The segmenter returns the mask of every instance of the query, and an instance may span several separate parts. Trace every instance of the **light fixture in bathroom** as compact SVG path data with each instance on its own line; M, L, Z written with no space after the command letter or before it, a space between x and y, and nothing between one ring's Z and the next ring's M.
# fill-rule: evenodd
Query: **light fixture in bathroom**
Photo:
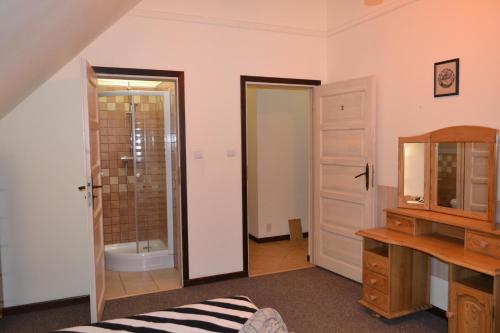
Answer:
M379 5L383 3L383 0L364 0L364 4L367 6L372 6Z
M131 87L129 88L138 87L154 88L163 82L159 81L139 80L112 79L104 78L99 78L98 80L98 84L106 86L110 86Z

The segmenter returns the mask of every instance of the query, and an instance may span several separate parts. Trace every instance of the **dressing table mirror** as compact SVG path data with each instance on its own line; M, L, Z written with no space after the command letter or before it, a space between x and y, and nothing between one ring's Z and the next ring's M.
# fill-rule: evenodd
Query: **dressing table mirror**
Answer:
M398 203L399 207L418 209L424 209L428 210L430 207L430 195L429 191L430 187L429 177L430 169L430 134L420 136L399 138L399 143L398 194Z
M439 212L473 218L491 222L493 229L495 226L497 151L496 153L497 130L483 127L467 126L459 126L436 131L431 134L431 210Z
M419 209L466 217L489 222L492 229L495 228L495 220L497 171L497 130L484 127L472 126L458 126L438 130L427 134L411 137L403 137L399 139L399 159L398 206L402 208Z

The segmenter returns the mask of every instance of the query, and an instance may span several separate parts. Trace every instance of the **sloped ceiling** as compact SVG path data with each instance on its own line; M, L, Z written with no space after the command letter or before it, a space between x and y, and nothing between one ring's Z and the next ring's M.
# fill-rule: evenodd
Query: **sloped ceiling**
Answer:
M0 0L0 120L5 115L59 69L74 57L99 35L141 1L139 0Z

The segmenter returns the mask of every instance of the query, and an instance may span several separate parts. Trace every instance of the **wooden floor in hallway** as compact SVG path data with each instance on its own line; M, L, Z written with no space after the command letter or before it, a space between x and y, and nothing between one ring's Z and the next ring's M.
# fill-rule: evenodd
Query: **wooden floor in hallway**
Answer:
M308 247L308 238L300 240L288 240L260 243L250 240L249 245L249 272L250 276L256 276L292 270L310 267L314 267L307 261Z

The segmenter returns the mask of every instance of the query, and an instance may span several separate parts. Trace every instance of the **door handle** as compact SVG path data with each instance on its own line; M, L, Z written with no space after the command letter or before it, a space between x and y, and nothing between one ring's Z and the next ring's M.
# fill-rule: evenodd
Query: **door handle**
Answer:
M77 189L80 191L85 191L87 187L84 184L83 186L79 186ZM92 185L92 189L100 188L104 187L101 185Z
M369 167L368 163L366 163L365 170L365 172L359 174L354 177L355 179L360 177L364 175L365 177L365 187L368 192L369 188L369 177L370 179Z

